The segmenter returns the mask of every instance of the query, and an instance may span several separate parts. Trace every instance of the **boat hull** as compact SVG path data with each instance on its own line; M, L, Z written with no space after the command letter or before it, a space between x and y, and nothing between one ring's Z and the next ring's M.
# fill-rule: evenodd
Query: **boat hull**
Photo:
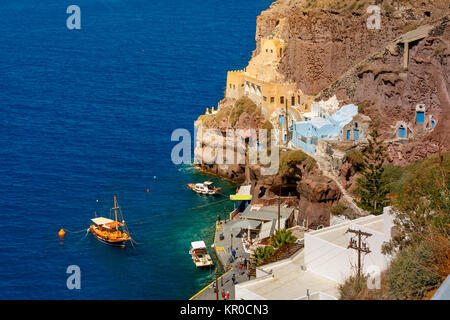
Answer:
M215 195L222 189L220 188L214 188L211 190L197 189L195 186L195 184L187 184L188 187L193 191L199 194L208 195Z
M117 237L119 238L109 237L107 234L106 236L100 232L93 226L92 225L89 229L92 234L102 243L108 245L116 247L120 247L124 248L125 247L125 243L131 239L129 236Z
M209 254L205 252L203 254L202 252L202 257L198 257L191 249L189 252L189 253L191 256L196 267L199 268L207 268L213 266L214 264Z
M125 246L126 240L116 241L111 241L103 239L97 236L94 236L98 239L97 240L104 244L109 245L114 247L118 247L125 248Z

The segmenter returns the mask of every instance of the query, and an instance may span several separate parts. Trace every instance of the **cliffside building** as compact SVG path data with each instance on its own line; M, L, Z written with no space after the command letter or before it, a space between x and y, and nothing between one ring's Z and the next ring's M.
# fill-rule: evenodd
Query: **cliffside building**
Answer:
M280 61L286 50L287 45L282 39L273 39L263 38L260 53L252 58L249 62L248 66L243 70L228 71L225 98L237 99L242 96L247 96L259 106L262 108L262 113L266 118L270 119L271 115L278 108L283 108L304 105L302 112L309 112L308 105L309 97L304 95L302 91L298 89L296 82L286 82L283 77L277 70Z
M352 104L347 105L342 107L336 111L336 108L323 108L317 105L313 109L314 103L311 112L305 114L306 121L294 122L292 126L292 146L300 148L305 152L311 154L315 154L317 145L320 139L328 140L355 141L366 141L366 132L369 126L370 118L362 115L358 115L358 107Z

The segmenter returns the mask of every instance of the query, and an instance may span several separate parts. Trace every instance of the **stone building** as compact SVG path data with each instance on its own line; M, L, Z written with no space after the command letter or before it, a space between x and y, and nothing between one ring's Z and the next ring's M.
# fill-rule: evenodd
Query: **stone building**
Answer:
M247 67L243 70L239 70L229 71L227 75L227 81L225 97L228 98L237 99L244 95L248 97L262 108L262 113L265 117L270 119L273 112L280 108L283 108L303 105L303 112L309 112L309 105L311 98L298 89L296 82L287 82L281 74L277 70L278 65L286 50L287 43L280 39L262 38L261 52L251 59Z

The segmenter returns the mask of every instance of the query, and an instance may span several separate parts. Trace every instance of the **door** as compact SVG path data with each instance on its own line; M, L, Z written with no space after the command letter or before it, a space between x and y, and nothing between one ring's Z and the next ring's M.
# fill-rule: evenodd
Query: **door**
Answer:
M417 112L416 119L416 123L424 123L424 112Z
M350 130L347 130L347 140L350 140Z
M399 137L402 138L406 138L406 131L404 127L402 125L399 129Z
M359 140L359 131L360 130L356 129L354 131L354 140Z

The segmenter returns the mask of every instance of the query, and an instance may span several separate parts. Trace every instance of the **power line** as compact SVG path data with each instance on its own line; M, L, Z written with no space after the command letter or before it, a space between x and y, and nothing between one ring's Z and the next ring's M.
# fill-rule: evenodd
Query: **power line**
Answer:
M351 238L349 244L347 248L348 249L350 248L358 251L358 278L360 278L361 274L361 253L363 252L367 254L371 252L367 245L367 244L364 240L362 243L361 238L362 236L367 237L365 238L372 236L372 234L358 230L349 229L345 232L355 233L358 237L358 244L354 238Z

